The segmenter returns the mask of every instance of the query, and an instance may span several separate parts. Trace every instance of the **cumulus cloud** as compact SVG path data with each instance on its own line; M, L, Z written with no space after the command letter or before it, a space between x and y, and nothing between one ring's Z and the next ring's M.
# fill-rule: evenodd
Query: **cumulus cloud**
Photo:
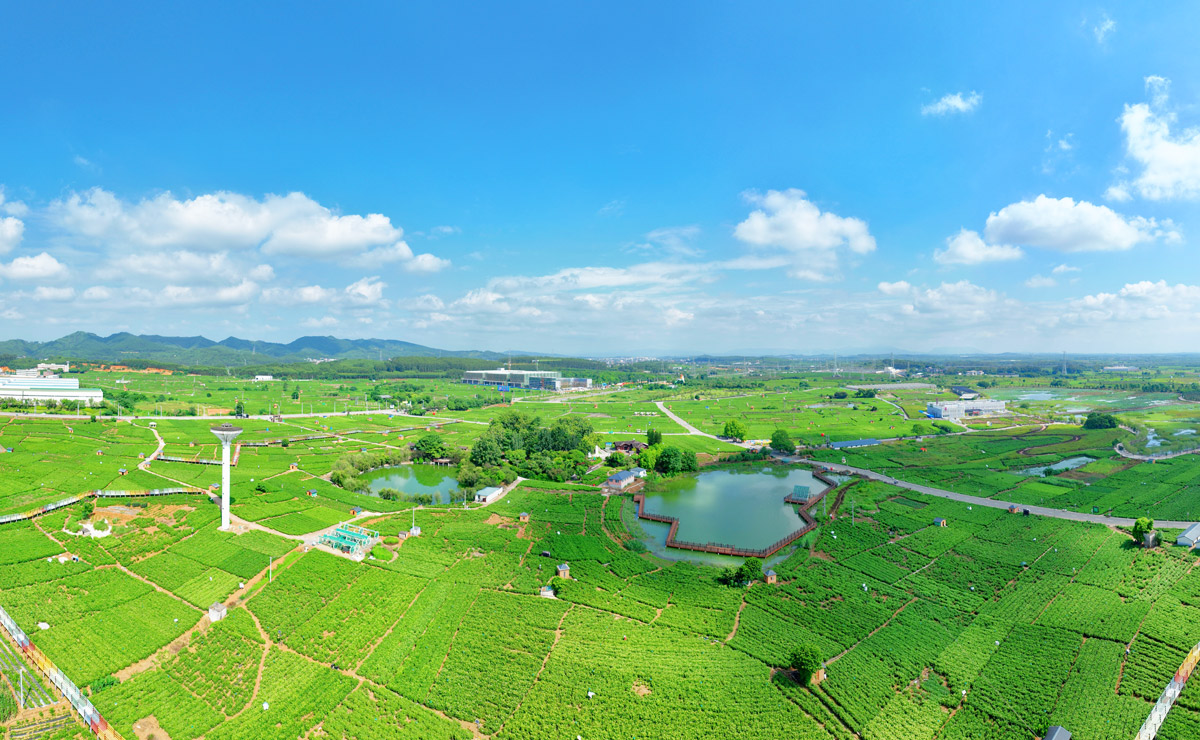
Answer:
M1071 266L1064 263L1056 266L1052 269L1052 273L1056 275L1081 272L1081 268L1075 266Z
M50 223L77 241L97 244L115 250L172 250L226 252L259 248L266 254L325 259L356 259L376 265L413 259L412 250L402 241L403 231L382 214L343 215L298 192L256 198L224 190L180 200L168 192L136 202L125 201L105 189L95 188L51 202L48 212ZM432 259L424 258L420 267L427 268Z
M370 276L361 279L347 286L344 291L344 295L350 303L360 305L368 305L381 304L383 300L383 289L387 286L376 276Z
M112 290L105 286L91 286L84 290L81 295L82 299L89 301L106 301L112 299L114 294Z
M1170 80L1159 76L1148 76L1145 82L1150 101L1126 106L1119 120L1126 139L1126 155L1142 169L1131 182L1117 182L1106 192L1106 196L1117 201L1128 200L1134 191L1142 197L1153 200L1180 198L1194 198L1200 195L1200 127L1172 131L1178 120L1177 114L1169 106Z
M1117 293L1100 293L1089 295L1071 302L1065 315L1068 320L1091 324L1108 322L1157 321L1172 319L1194 322L1200 315L1200 286L1184 284L1170 285L1164 279L1156 282L1146 281L1125 284Z
M1033 288L1045 288L1054 287L1057 285L1057 281L1052 277L1044 276L1039 274L1035 274L1025 281L1026 287Z
M450 266L450 261L436 256L429 253L422 253L415 256L407 262L403 266L406 271L414 273L422 273L426 274L440 271Z
M203 284L229 282L246 278L258 282L266 282L274 278L274 268L265 264L254 265L240 258L231 258L228 252L203 253L186 250L174 250L117 255L110 265L100 270L100 277L107 278L130 275L148 277L164 282L178 284Z
M1127 218L1106 207L1066 197L1057 199L1041 195L1034 200L1015 203L989 215L984 233L988 242L1024 245L1067 252L1106 251L1123 251L1140 244L1162 239L1169 242L1180 240L1180 235L1172 222L1139 217Z
M1005 298L996 291L982 287L965 280L952 283L944 282L935 287L917 290L912 294L911 301L902 308L908 315L930 317L959 324L980 323L994 317L1005 305L1016 306L1015 302Z
M876 288L885 295L892 296L900 296L907 295L913 291L913 286L905 280L891 282L880 282Z
M301 322L301 325L308 328L327 328L338 325L340 323L338 319L332 316L324 316L320 317L310 317Z
M268 303L287 305L324 303L334 300L338 296L338 291L316 285L306 285L295 287L273 287L263 291L262 300Z
M936 101L922 106L921 111L922 116L943 116L951 114L966 114L972 112L978 108L982 102L982 95L974 91L967 93L958 92L945 95Z
M842 217L830 212L823 212L798 188L783 191L769 190L765 195L754 192L745 193L746 200L759 207L734 228L735 237L748 244L762 248L777 248L789 253L795 261L788 275L804 279L826 279L837 269L839 249L860 255L875 251L876 242L864 220L851 217Z
M249 280L243 280L237 285L214 288L200 288L189 285L166 285L158 294L156 300L169 305L182 306L224 306L244 304L253 299L259 292L259 285Z
M75 294L74 288L68 287L38 286L32 295L32 299L37 301L60 302L64 302L73 298Z
M1009 261L1021 258L1024 254L1019 247L1003 244L987 244L977 232L961 228L959 233L946 239L946 248L935 250L933 259L940 264L949 265L974 265L990 262Z
M15 217L0 217L0 254L6 254L19 244L23 238L24 228L24 223L19 219Z
M63 277L67 272L67 267L45 251L37 255L19 257L6 264L0 263L0 277L6 278L10 280L42 280Z

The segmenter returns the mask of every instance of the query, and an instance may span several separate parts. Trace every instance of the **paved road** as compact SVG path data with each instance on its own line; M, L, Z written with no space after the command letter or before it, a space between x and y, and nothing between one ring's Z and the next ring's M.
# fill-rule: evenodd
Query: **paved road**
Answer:
M703 432L686 421L668 409L662 401L656 401L656 406L669 418L681 426L687 431L689 435L697 435L721 441L730 442L715 435ZM744 443L730 443L735 444L739 444L743 446L749 446Z
M969 495L900 480L865 469L844 465L821 462L809 458L786 458L790 461L807 463L824 467L836 473L856 474L868 479L882 482L923 494L950 499L968 504L994 508L1006 509L1012 506L1030 510L1031 514L1075 521L1121 526L1133 526L1135 519L1083 513L1039 506L1021 504ZM1155 520L1156 527L1186 529L1194 522Z

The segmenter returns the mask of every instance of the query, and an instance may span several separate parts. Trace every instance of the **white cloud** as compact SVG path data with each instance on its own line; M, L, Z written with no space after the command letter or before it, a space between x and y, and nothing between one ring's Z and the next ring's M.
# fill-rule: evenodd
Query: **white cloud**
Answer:
M972 265L1000 261L1009 261L1021 258L1024 254L1019 247L1003 244L987 244L975 231L961 229L959 233L946 239L947 248L935 250L933 259L940 264L949 265Z
M1039 274L1035 274L1025 281L1026 287L1033 288L1045 288L1054 287L1057 285L1057 281L1052 277L1044 276Z
M913 286L905 280L893 282L880 282L877 287L879 291L885 295L892 296L901 296L910 294L913 290Z
M632 251L649 252L655 253L659 252L677 256L692 257L696 256L701 252L692 245L692 241L701 233L700 227L693 225L655 229L645 234L645 243L631 245Z
M989 243L1010 243L1069 252L1104 251L1120 251L1129 249L1136 245L1161 239L1171 242L1181 238L1173 223L1168 220L1160 222L1142 217L1126 218L1107 207L1065 197L1057 199L1041 195L1034 200L1014 203L988 216L984 235Z
M150 277L162 283L183 284L205 284L234 282L245 278L262 283L274 279L274 268L265 264L253 265L240 258L231 258L228 252L203 253L186 250L152 251L117 255L109 266L100 269L99 276L105 278L136 276Z
M81 296L83 300L94 301L105 301L110 300L113 296L113 291L105 286L92 286L84 290Z
M919 290L915 292L910 303L903 307L905 313L915 317L927 317L958 324L977 324L991 321L996 318L1004 307L1015 307L1017 303L1005 298L997 292L974 284L965 279L954 283L942 283L937 287Z
M450 266L450 261L436 256L429 253L423 253L415 256L404 265L404 269L409 272L416 273L430 273L437 272Z
M259 285L249 280L244 280L237 285L215 288L198 288L188 285L167 285L159 292L157 300L170 305L185 306L221 306L245 304L254 298L259 292Z
M344 294L349 302L360 305L368 305L379 304L383 302L383 290L386 286L386 283L381 282L377 276L363 278L345 287Z
M332 316L325 316L318 318L308 318L301 322L301 325L308 328L326 328L334 326L340 323L338 319Z
M23 240L24 224L20 219L13 217L4 217L0 219L0 254L6 254L19 244Z
M62 277L68 272L65 266L48 253L43 252L35 256L18 257L8 264L0 264L0 276L12 280L41 280Z
M29 212L29 208L24 202L18 201L6 200L6 197L3 186L0 186L0 211L10 216L19 217L25 217Z
M263 291L262 298L264 302L285 305L308 304L322 303L333 301L338 296L338 291L322 287L318 285L308 285L296 287L274 287Z
M60 287L38 286L35 290L32 296L33 300L41 301L60 302L64 302L69 300L74 297L75 293L74 289L70 287Z
M804 279L826 279L837 270L839 249L847 249L852 253L862 255L875 250L876 243L865 221L850 217L842 217L830 212L823 212L798 188L782 191L770 190L764 195L753 192L745 193L746 200L759 207L734 228L736 238L753 246L778 248L790 253L794 261L789 276Z
M1104 44L1108 37L1115 31L1117 26L1116 22L1107 15L1107 13L1102 13L1100 22L1093 26L1092 31L1097 43Z
M1200 318L1200 286L1183 284L1170 285L1164 279L1156 282L1146 281L1125 284L1117 293L1100 293L1086 296L1071 302L1065 315L1068 320L1089 324L1109 322L1134 322L1174 320L1193 323Z
M221 191L180 200L168 192L136 202L125 202L109 191L95 188L52 202L48 210L49 222L78 241L98 244L114 250L171 250L225 252L258 248L267 254L326 259L359 259L364 265L413 260L411 249L402 241L403 231L382 214L342 215L296 191L285 196L269 195L260 200L236 193ZM427 268L432 258L424 258L419 268Z
M461 233L461 228L456 226L446 225L439 225L430 229L430 237L435 238L446 236L455 235Z
M1052 273L1056 275L1081 272L1081 268L1075 266L1071 266L1064 263L1056 266L1052 269Z
M921 112L922 116L942 116L950 114L964 114L972 112L978 108L982 101L982 95L974 91L966 94L959 92L945 95L937 101L921 106Z
M1170 81L1160 76L1150 76L1144 79L1151 102L1125 106L1120 121L1126 140L1126 155L1141 166L1141 172L1130 182L1117 182L1105 194L1113 200L1127 200L1131 190L1136 190L1141 197L1154 200L1178 198L1192 198L1200 196L1200 128L1190 128L1172 132L1172 128L1178 121L1176 112L1168 108Z
M693 320L695 316L693 312L687 312L674 307L669 307L662 315L663 320L667 326L678 326L689 322Z
M602 206L596 213L601 216L618 216L623 213L626 203L626 199L614 199Z

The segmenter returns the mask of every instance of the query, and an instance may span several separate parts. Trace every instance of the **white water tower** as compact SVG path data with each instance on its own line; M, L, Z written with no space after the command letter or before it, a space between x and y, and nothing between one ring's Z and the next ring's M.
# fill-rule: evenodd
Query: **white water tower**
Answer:
M226 422L220 425L211 428L212 433L220 440L222 447L222 480L221 503L221 530L226 531L230 530L230 447L232 442L243 430Z

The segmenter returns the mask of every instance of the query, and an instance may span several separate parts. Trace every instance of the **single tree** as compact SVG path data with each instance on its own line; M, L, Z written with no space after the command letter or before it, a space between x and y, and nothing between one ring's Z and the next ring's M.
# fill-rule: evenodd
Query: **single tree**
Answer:
M447 449L446 444L440 435L431 432L421 436L414 445L414 449L424 457L429 458L437 458L445 456Z
M746 428L742 422L733 418L725 423L723 431L723 436L732 439L740 441L744 440L747 436L747 432Z
M663 443L663 433L659 430L651 429L647 431L647 441L648 445L653 445Z
M1139 517L1135 522L1132 532L1134 538L1140 543L1144 540L1145 534L1153 530L1154 526L1154 520L1148 517Z
M1110 414L1099 412L1090 412L1087 416L1083 425L1084 429L1111 429L1119 426L1119 422L1116 417Z
M82 519L87 520L91 518L94 512L94 503L90 501L85 501L81 507L81 515Z
M790 437L789 433L783 429L777 429L771 434L770 444L771 448L778 452L789 455L794 453L796 446Z
M628 463L628 459L625 454L618 452L614 452L609 454L605 460L606 465L613 468L624 468Z
M739 582L751 582L758 579L762 574L762 560L755 557L750 557L738 569Z
M485 436L479 438L475 443L470 452L470 461L477 466L482 467L494 467L499 465L502 461L502 453L498 444L491 438Z
M792 651L790 658L790 666L793 670L799 683L803 685L809 684L814 673L821 668L823 663L819 649L811 644L803 644Z

